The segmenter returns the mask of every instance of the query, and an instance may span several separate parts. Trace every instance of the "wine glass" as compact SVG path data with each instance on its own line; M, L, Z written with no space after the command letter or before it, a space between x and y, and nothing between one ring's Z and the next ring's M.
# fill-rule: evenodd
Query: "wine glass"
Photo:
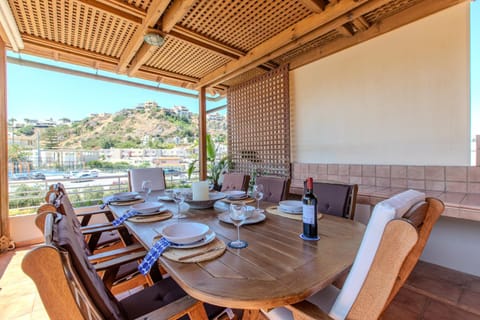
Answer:
M229 247L237 249L241 249L247 247L248 243L244 240L240 240L240 233L239 229L241 225L246 221L247 215L245 204L242 202L237 203L231 203L230 208L229 215L232 222L237 228L237 240L232 241L228 243Z
M262 184L255 184L253 188L253 196L257 201L257 206L256 210L257 212L261 212L262 211L260 208L260 201L263 197L264 195L263 190L264 192L264 188Z
M152 190L152 182L149 180L145 180L143 181L142 182L142 187L141 185L142 190L145 195L145 200L147 200Z
M174 201L177 205L177 213L175 216L177 219L186 217L186 215L181 213L181 206L185 199L185 194L180 190L174 190L173 195L173 199Z

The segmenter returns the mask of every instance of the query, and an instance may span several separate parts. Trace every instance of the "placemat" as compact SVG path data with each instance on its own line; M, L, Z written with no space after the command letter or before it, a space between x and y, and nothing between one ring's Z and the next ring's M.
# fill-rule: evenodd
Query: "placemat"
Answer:
M248 197L244 199L234 200L232 200L225 198L220 201L222 201L229 204L234 203L244 202L246 204L251 203L257 201L254 198Z
M296 220L302 221L302 214L291 214L283 212L278 209L278 206L272 206L265 209L268 213L277 215L288 218ZM321 219L323 216L321 213L317 213L317 220Z
M141 199L137 199L128 201L114 201L110 202L111 205L122 206L127 206L131 205L145 202L145 201L142 197Z
M128 221L135 222L141 222L139 223L148 222L152 222L166 220L172 217L173 216L172 212L168 211L157 215L143 216L134 216L130 218L128 218Z
M215 238L213 241L206 245L196 248L184 249L170 248L163 252L162 255L167 258L174 261L185 263L195 263L210 260L220 256L224 253L226 249L226 245L221 239Z

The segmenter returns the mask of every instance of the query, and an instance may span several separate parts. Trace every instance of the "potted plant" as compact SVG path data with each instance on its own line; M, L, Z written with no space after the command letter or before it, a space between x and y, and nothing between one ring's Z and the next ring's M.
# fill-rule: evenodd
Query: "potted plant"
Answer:
M207 177L213 185L213 189L218 191L221 189L221 185L219 184L219 180L222 174L231 168L231 163L230 159L226 156L220 159L217 159L217 153L218 145L216 147L210 134L207 134L206 139L207 163ZM188 178L189 180L195 168L198 160L193 160L195 161L191 162L187 170Z

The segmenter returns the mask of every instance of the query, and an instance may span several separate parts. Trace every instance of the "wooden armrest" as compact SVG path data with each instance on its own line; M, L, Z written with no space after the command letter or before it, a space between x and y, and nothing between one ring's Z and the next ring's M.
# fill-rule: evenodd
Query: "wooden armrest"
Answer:
M305 300L298 303L292 305L284 306L288 309L293 312L294 318L295 319L310 320L308 319L315 320L332 320L332 318L316 305Z
M89 235L94 234L111 231L117 230L125 228L125 226L114 226L110 224L106 224L106 225L100 227L86 228L81 228L81 232L85 235Z
M107 209L101 210L103 209L99 209L99 211L83 211L83 210L79 212L75 211L76 216L79 217L87 216L91 215L106 214L111 213L111 211Z
M107 260L113 259L123 255L138 251L143 251L146 255L146 252L144 248L141 244L137 243L121 248L107 251L92 255L88 257L90 262L94 263L98 263Z
M141 316L137 319L147 320L154 319L175 319L179 318L184 315L188 314L190 319L209 320L204 307L203 303L187 295L177 300L166 305L147 314Z
M107 270L112 268L113 267L117 267L126 263L140 259L141 259L146 255L146 251L137 251L139 252L134 252L129 254L123 255L114 259L107 260L93 265L94 267L97 272Z

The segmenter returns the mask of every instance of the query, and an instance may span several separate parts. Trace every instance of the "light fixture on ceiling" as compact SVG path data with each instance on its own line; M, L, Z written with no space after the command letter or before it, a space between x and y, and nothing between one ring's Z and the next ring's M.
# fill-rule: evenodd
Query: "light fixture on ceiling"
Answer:
M149 30L144 36L144 41L148 44L154 46L160 47L164 44L165 40L165 38L163 34L157 31L155 31Z
M14 18L10 7L7 1L0 1L0 23L4 30L10 44L13 50L17 52L23 49L24 45L19 31Z

